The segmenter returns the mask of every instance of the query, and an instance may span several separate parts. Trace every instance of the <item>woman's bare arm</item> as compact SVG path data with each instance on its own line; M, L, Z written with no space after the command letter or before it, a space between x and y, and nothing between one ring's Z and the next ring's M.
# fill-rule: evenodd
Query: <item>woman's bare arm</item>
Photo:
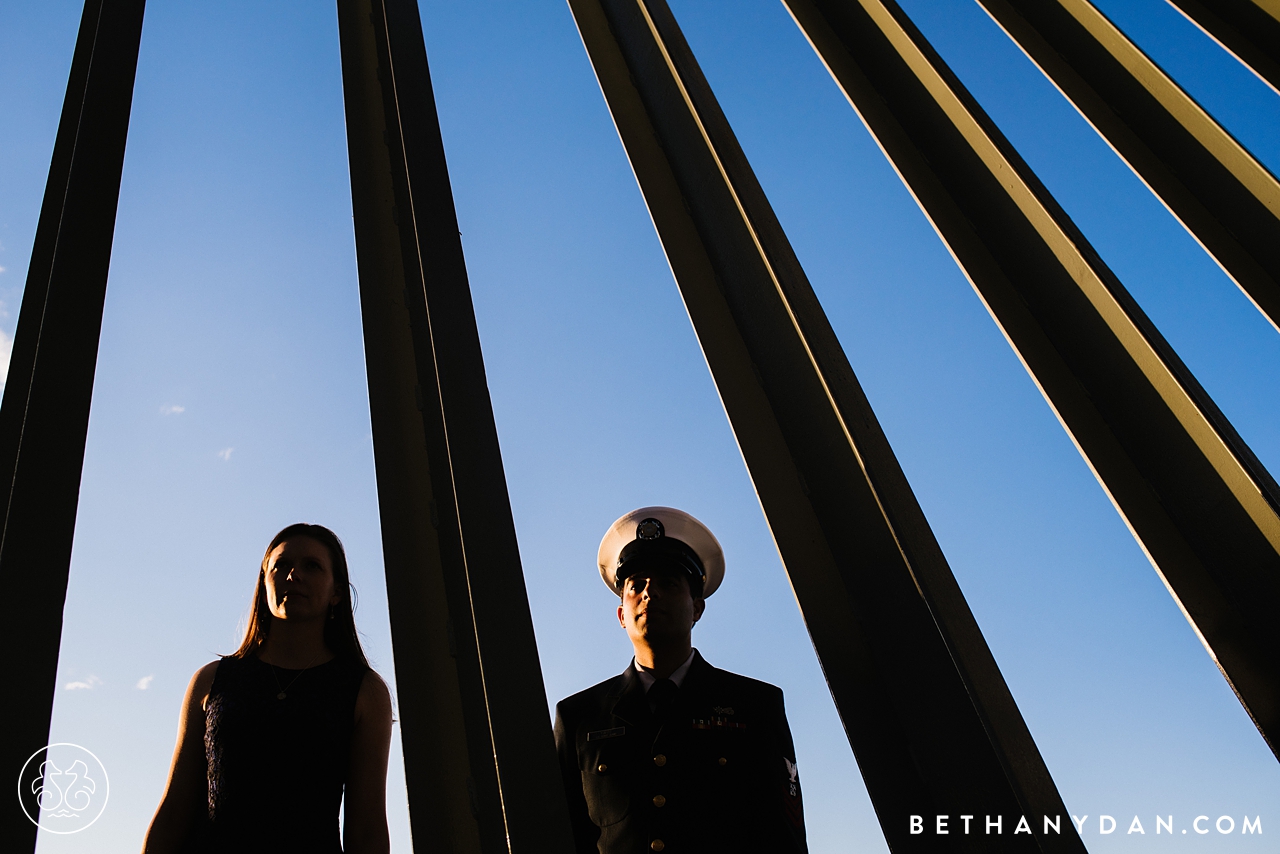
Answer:
M177 742L165 791L147 832L142 854L179 854L193 825L198 818L207 798L206 763L204 748L205 720L204 705L210 691L219 662L212 662L195 673L188 687L181 710Z
M386 817L386 782L392 723L392 707L390 694L384 682L376 673L369 671L365 676L357 699L348 778L344 798L344 851L348 854L389 854L390 846Z

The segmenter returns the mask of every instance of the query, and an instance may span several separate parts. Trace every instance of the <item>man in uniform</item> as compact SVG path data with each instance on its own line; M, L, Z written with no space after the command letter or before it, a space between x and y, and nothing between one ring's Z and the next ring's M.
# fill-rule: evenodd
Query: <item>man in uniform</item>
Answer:
M579 854L802 852L807 851L794 750L779 687L711 667L691 645L691 631L724 576L724 555L712 532L687 513L664 507L645 507L615 521L599 546L598 563L605 584L622 599L616 612L633 645L635 658L622 674L559 702L556 711L555 736Z

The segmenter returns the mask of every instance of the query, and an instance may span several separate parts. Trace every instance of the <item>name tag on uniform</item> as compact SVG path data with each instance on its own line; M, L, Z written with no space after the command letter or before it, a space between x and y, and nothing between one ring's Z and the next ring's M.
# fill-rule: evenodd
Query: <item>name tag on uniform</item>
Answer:
M587 735L588 742L620 737L624 735L625 731L625 727L618 727L614 728L590 732Z

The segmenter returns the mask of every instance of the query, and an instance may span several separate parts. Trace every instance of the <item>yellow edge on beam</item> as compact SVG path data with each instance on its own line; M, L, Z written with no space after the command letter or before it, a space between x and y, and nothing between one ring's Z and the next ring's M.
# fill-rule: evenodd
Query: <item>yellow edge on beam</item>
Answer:
M1057 0L1126 70L1218 160L1276 216L1280 219L1280 182L1245 149L1088 0ZM1280 20L1280 0L1269 0L1257 3L1275 16Z
M886 7L877 0L857 0L903 58L1054 253L1183 426L1270 543L1280 552L1280 519L1264 497L1262 491L1074 244L957 96Z

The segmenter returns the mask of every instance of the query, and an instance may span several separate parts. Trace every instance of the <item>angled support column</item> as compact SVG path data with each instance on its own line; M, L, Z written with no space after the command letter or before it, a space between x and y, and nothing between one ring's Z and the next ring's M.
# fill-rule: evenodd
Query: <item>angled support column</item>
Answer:
M950 250L1050 404L1273 751L1280 746L1280 489L1093 248L899 7L890 0L785 0L798 23Z
M1167 0L1170 4L1245 65L1280 95L1280 4L1272 0Z
M48 742L70 560L97 355L144 10L144 0L86 0L28 272L0 414L0 482L3 486L3 528L0 534L0 578L11 606L0 626L0 642L14 651L4 689L6 724L2 751L5 772L16 776L29 756ZM35 851L36 829L15 800L4 808L3 837L6 851ZM38 815L31 792L22 791L29 811Z
M977 0L1224 269L1271 322L1280 330L1280 182L1088 0Z
M747 464L885 835L894 851L990 851L990 837L911 835L910 815L1001 815L1009 834L1001 838L1001 851L1084 852L1052 779L817 298L670 11L662 0L569 0L577 24L663 245ZM1042 833L1044 816L1062 818L1061 833ZM1024 814L1034 835L1010 833Z
M338 0L353 205L377 480L412 831L418 851L485 852L570 852L572 839L541 674L432 89L417 4L412 0Z

